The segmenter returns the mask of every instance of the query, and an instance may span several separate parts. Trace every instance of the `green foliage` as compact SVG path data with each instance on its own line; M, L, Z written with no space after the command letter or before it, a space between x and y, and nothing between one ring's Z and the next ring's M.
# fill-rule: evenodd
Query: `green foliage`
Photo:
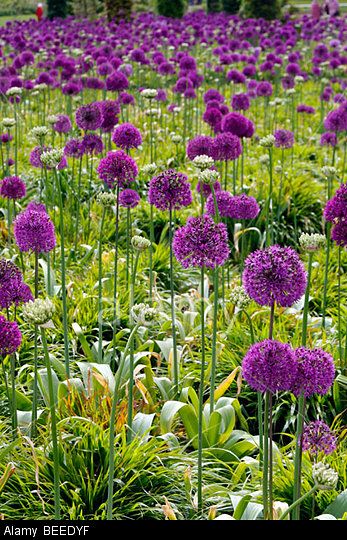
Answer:
M133 0L105 0L106 11L108 20L115 20L128 19L130 18L133 6Z
M67 16L68 12L68 4L67 0L47 0L47 15L49 19L52 19L56 17L64 18Z
M186 7L185 0L157 0L157 10L160 15L168 17L176 18L180 18L184 15Z
M207 0L207 12L209 13L218 12L222 10L221 0Z
M272 19L280 18L281 14L281 4L282 4L280 0L242 0L241 11L242 16L246 18L262 18L271 20Z
M230 14L237 14L239 11L241 4L241 0L222 0L222 10Z

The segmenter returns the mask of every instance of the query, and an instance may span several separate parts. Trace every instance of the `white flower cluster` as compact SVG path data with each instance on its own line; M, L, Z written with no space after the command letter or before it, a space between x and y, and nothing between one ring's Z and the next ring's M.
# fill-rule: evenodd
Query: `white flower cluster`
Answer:
M210 157L206 155L197 155L193 160L193 165L202 171L206 169L209 169L212 165L213 167L214 162L213 158Z
M141 92L141 96L142 96L145 98L150 100L156 98L157 96L157 90L155 89L145 89Z
M142 303L136 304L131 308L131 315L135 323L136 324L140 324L144 326L149 326L157 320L158 316L158 312L155 308L151 308L149 305Z
M12 127L16 124L16 120L12 118L3 118L2 122L3 126L8 128Z
M43 164L48 167L55 168L58 166L62 159L64 155L64 150L62 149L54 149L43 152L41 155L41 158L40 158Z
M330 467L329 465L322 462L318 462L312 466L312 477L315 483L319 489L324 490L331 490L335 489L338 481L338 475L337 471Z
M252 300L246 292L243 286L235 286L231 291L229 295L229 299L232 304L233 304L240 310L246 309L250 304Z
M274 135L270 134L260 139L259 143L261 147L269 148L273 147L275 140L275 139Z
M47 122L52 125L56 123L58 120L58 116L56 115L51 115L47 116Z
M157 171L158 167L159 166L155 163L145 164L141 169L141 172L145 174L151 175L155 173Z
M32 137L40 142L48 133L49 131L47 127L45 126L36 126L32 128L30 133Z
M171 136L171 139L174 144L178 144L182 142L182 137L178 134L173 133L173 134L169 135Z
M337 170L335 167L329 166L323 166L321 170L324 176L325 176L328 178L332 178L336 176L337 174Z
M212 185L216 183L219 178L219 172L215 170L207 169L203 170L199 173L199 181L204 184L207 184Z
M304 233L300 235L299 241L300 245L304 251L311 252L317 251L325 247L326 243L326 236L318 233L308 234L310 233Z
M150 240L138 235L134 235L131 240L131 243L133 248L138 251L144 251L149 248L151 244Z
M100 192L97 196L97 201L102 205L106 207L107 206L111 206L116 204L117 197L114 193L107 191L102 191L104 192Z
M22 308L22 313L25 320L29 323L38 325L42 325L47 323L51 320L55 310L54 304L52 302L49 298L43 299L38 298L33 301L30 301L24 304Z
M21 95L23 91L24 90L20 87L17 87L15 86L10 88L6 91L6 95L8 96L12 96Z

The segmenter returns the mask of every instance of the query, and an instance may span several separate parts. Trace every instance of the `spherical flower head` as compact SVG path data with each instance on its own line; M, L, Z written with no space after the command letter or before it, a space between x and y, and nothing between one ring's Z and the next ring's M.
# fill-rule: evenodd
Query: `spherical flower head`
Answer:
M218 182L219 176L220 176L218 171L213 169L205 169L199 173L199 182L200 182L205 185L214 186ZM209 194L213 192L211 188Z
M54 226L50 218L45 209L44 205L35 203L31 203L26 209L18 215L14 222L14 233L17 245L22 252L32 251L38 253L46 253L54 249L56 242Z
M28 302L23 306L22 311L23 317L28 323L38 325L44 325L48 323L52 318L54 314L55 310L55 306L49 298L43 299L38 298Z
M321 170L323 175L327 177L332 179L337 176L337 170L335 167L331 166L323 166Z
M140 196L137 192L137 191L130 189L124 189L119 195L119 202L120 206L127 208L134 208L139 204L140 200Z
M20 270L12 261L2 258L0 260L0 286L5 286L10 281L14 280L18 281L22 281L22 274Z
M26 194L26 186L24 182L17 176L11 176L3 178L0 182L0 196L4 198L16 200L23 198Z
M84 154L84 149L83 144L81 139L73 138L68 140L64 148L64 154L69 157L78 158L82 157Z
M298 373L291 390L297 397L302 393L307 399L315 394L325 395L329 390L334 382L335 372L334 360L330 354L318 348L313 350L302 347L295 350L295 355L298 365Z
M302 233L299 239L299 243L303 251L310 252L320 251L319 250L325 247L326 243L326 239L325 235L322 235L318 233L311 233L313 234L306 233Z
M30 134L32 137L34 139L41 143L42 142L44 138L49 132L48 128L45 126L36 126L32 128Z
M42 164L48 168L57 168L60 164L62 160L64 157L64 150L55 148L54 149L48 150L42 152L40 157Z
M31 152L29 160L32 166L39 168L45 167L49 169L57 167L58 169L62 169L67 166L67 162L62 150L58 149L53 149L43 146L36 146ZM57 166L56 164L56 160L59 155L61 155L61 159ZM43 154L46 154L44 160L45 158L46 163L43 163L42 158L41 160ZM53 165L48 164L52 163Z
M232 98L231 105L233 110L236 111L245 111L249 109L250 107L250 99L248 95L244 93L240 93L238 94L234 94Z
M139 251L144 251L149 248L151 244L150 240L138 235L134 235L131 240L131 244L134 250Z
M259 304L271 306L275 302L283 307L290 307L304 295L307 283L307 278L305 268L298 255L292 248L274 245L261 250L256 250L248 256L245 262L245 267L243 275L243 284L247 293Z
M274 132L274 136L275 140L274 143L275 147L279 148L288 149L293 147L294 143L294 135L291 131L283 129L279 129Z
M313 455L318 455L321 451L326 455L333 453L337 447L337 438L325 422L319 420L313 421L305 425L302 437L302 451L309 451Z
M324 128L328 131L335 132L335 133L339 132L343 132L347 130L347 110L342 106L338 107L340 108L330 111L324 121Z
M337 144L338 143L336 134L332 132L326 132L322 134L320 140L320 145L323 146L328 146L335 147Z
M114 205L116 205L117 197L113 192L107 191L102 191L104 192L100 192L97 196L97 200L101 205L106 207Z
M233 219L242 220L246 220L255 219L258 215L260 211L260 208L255 198L244 194L233 196L230 202L230 217Z
M207 182L204 181L206 171L202 171L200 175L200 179L198 183L196 188L198 193L201 193L201 190L204 198L207 199L212 192L212 184L215 191L219 191L221 190L221 186L219 182L218 181L212 182L210 182L210 178L209 177ZM216 172L218 171L214 171L212 172Z
M111 132L116 124L118 123L118 116L120 113L120 106L118 101L112 100L103 100L105 101L96 102L101 112L102 117L102 121L101 128L103 132Z
M215 214L215 204L214 199L215 198L217 206L219 215L221 217L231 217L231 207L232 195L227 191L220 190L215 193L215 197L213 197L212 192L207 199L206 206L206 210L209 215L214 216Z
M158 165L155 163L145 164L141 169L141 171L143 174L153 176L151 175L155 174L158 169Z
M213 141L212 137L206 136L198 136L188 142L186 151L188 158L192 161L196 156L205 155L213 158Z
M323 490L333 490L336 488L338 480L338 474L336 470L332 469L329 465L322 462L317 462L312 467L312 477L318 489Z
M232 112L225 115L222 120L221 127L222 132L229 132L241 138L249 138L253 136L254 132L254 126L253 122L241 114L236 112Z
M192 203L192 195L190 185L187 176L172 169L169 169L152 178L149 185L148 198L149 203L154 205L158 209L163 211L177 209L188 206Z
M106 79L106 88L108 91L112 91L119 92L125 90L129 87L129 81L127 77L122 71L116 70Z
M82 138L81 144L83 151L83 153L90 155L97 155L101 153L102 153L104 147L102 139L99 135L93 134L87 133L89 134L84 135L83 140Z
M58 132L59 133L67 133L72 129L72 125L69 116L68 116L64 114L59 114L58 116L57 114L57 119L53 126L54 131Z
M242 146L239 137L228 132L218 134L213 141L213 156L216 161L231 161L237 159L242 153Z
M13 354L18 350L21 344L22 340L22 335L19 329L18 324L14 321L8 321L4 316L0 315L0 356L4 357L8 355Z
M128 150L132 148L138 148L142 143L142 137L140 131L133 124L129 123L125 123L116 127L114 132L112 136L112 140L116 145L124 150Z
M278 391L285 391L290 390L297 373L297 364L295 360L294 352L288 344L273 340L267 339L251 346L244 358L242 362L242 370L243 376L247 383L255 390L262 392L269 392L274 393Z
M3 309L9 309L13 305L18 306L29 301L33 299L33 295L29 286L21 280L15 279L11 279L5 283L0 285L0 307Z
M340 222L335 224L333 228L332 227L331 236L332 240L339 246L343 247L347 247L347 221L342 221Z
M149 89L143 89L141 93L141 96L149 100L152 100L156 98L157 96L158 91L156 89L152 89L148 88Z
M259 145L265 148L271 148L273 147L275 143L275 139L274 135L270 134L264 137L259 140Z
M273 92L273 88L271 83L267 81L262 81L257 85L256 92L257 96L260 97L267 97L271 96Z
M214 159L206 155L199 155L193 158L193 165L201 171L208 169L214 165Z
M131 312L131 316L136 324L144 326L149 326L153 324L157 321L158 317L158 312L155 308L151 308L149 305L142 303L136 304L132 307Z
M102 115L99 107L96 103L92 103L87 105L82 106L77 109L75 117L77 126L81 129L86 131L89 130L95 130L101 127L102 121Z
M181 263L184 268L192 267L204 267L213 268L223 265L229 257L230 250L228 243L228 236L225 224L221 223L217 223L208 215L206 214L201 216L188 218L187 224L176 231L173 240L173 250L177 260Z
M325 220L334 223L341 223L345 221L347 216L347 184L341 184L335 194L332 198L328 200L324 210L324 216Z
M108 152L106 156L100 160L97 170L99 176L109 188L113 188L118 185L121 187L127 187L132 182L133 182L138 174L138 169L134 160L123 151L119 150L120 151L114 151Z
M7 128L11 128L15 126L16 122L17 121L13 118L3 118L2 122L3 126Z
M236 285L231 288L231 289L228 296L228 300L239 310L245 310L250 305L252 301L248 294L246 292L243 286Z

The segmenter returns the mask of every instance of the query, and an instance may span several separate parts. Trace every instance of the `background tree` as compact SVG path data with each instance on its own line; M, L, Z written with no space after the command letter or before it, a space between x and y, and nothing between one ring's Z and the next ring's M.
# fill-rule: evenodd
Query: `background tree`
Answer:
M241 4L241 0L222 0L222 10L227 13L232 14L236 14L239 12Z
M185 0L157 0L157 8L159 15L176 18L180 18L184 15L186 7Z
M221 2L221 0L207 0L207 11L208 13L217 12L221 11L222 7Z
M129 19L131 15L133 4L132 0L105 0L106 11L108 20L116 20L118 21L122 19Z
M280 0L242 0L241 8L240 13L243 17L248 18L262 18L270 20L273 19L280 18L282 9L283 2Z
M67 0L48 0L47 3L47 17L50 19L57 17L65 18L67 16L68 12L68 5Z

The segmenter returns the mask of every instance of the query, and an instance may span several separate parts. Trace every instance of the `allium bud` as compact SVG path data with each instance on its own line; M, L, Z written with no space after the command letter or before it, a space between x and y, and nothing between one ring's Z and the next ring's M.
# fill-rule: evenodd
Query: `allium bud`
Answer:
M303 233L299 238L299 242L302 249L307 252L314 252L319 250L325 247L326 243L326 239L325 235L314 233L313 234Z
M335 490L338 480L338 475L337 471L330 467L329 465L322 462L318 462L312 466L312 477L318 489L325 490Z
M115 205L117 199L116 194L106 191L102 191L104 192L99 193L97 197L97 200L101 205L106 207L109 206Z
M332 178L336 176L337 174L337 170L335 167L329 166L323 166L321 170L324 176L325 176L328 178Z
M204 184L212 185L216 183L218 181L219 177L219 172L214 170L209 169L205 169L199 173L199 181L203 183Z
M55 168L59 165L61 161L64 156L64 150L62 149L54 149L42 152L41 157L41 161L44 165L48 167Z
M155 163L145 164L141 169L141 172L147 175L152 175L157 171L158 167L159 166Z
M182 140L183 140L181 136L177 134L172 134L171 137L171 139L174 144L178 144L182 142Z
M13 127L16 123L16 120L12 118L3 118L2 122L3 126L9 128Z
M8 96L12 96L21 95L23 90L22 88L13 86L15 87L13 87L9 88L6 92L7 97Z
M40 142L48 133L49 132L47 127L45 126L36 126L34 127L33 127L30 133L33 138Z
M250 304L252 300L246 292L243 286L234 286L229 295L229 301L233 304L240 310L246 309Z
M42 91L46 89L47 88L47 84L45 83L40 83L34 86L35 90Z
M145 114L148 116L157 116L159 117L161 113L160 109L154 108L150 108L145 110Z
M52 125L56 123L57 122L59 118L58 115L49 115L46 119L48 123Z
M193 160L193 165L202 171L209 168L214 165L214 161L212 157L205 155L197 155Z
M156 89L145 89L141 92L141 96L142 96L147 99L151 100L157 97L157 93L158 93Z
M270 134L260 139L259 143L261 147L269 148L273 147L274 143L275 143L275 139L274 135Z
M269 155L265 154L259 157L259 160L261 164L268 165L270 161L270 159Z
M23 318L29 323L39 325L44 325L48 323L52 318L55 311L54 305L49 298L43 299L38 298L33 301L30 301L23 305L22 310Z
M136 304L131 308L131 315L135 323L135 324L139 324L145 326L149 326L157 320L158 316L158 312L155 308L151 308L149 305L142 303Z
M144 251L148 248L150 247L151 243L149 240L141 236L137 235L136 235L132 237L131 242L133 248L138 251Z

